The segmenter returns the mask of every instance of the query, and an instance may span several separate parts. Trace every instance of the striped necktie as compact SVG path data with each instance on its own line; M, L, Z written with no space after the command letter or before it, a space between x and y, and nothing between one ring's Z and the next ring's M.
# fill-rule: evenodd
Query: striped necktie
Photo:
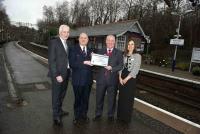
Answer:
M82 51L85 57L87 55L86 53L86 49L85 46L84 46Z

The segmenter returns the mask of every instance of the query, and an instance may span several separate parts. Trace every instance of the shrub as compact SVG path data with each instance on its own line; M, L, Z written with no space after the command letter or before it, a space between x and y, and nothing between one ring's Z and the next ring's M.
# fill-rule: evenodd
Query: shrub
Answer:
M152 56L151 55L147 55L145 53L142 58L144 63L147 64L154 64L155 63Z
M198 66L194 67L193 66L192 73L193 75L197 75L200 76L200 67Z
M189 68L189 63L179 62L181 63L177 63L176 65L176 68L182 70L187 71Z
M170 64L171 60L170 58L171 56L169 51L165 49L161 49L159 50L155 50L151 52L152 60L153 62L154 60L154 64L161 66L168 66Z

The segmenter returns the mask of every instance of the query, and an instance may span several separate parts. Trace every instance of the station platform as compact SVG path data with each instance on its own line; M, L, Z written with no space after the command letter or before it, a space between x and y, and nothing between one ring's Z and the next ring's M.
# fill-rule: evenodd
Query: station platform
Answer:
M69 116L63 118L63 128L58 128L53 126L52 118L51 95L51 85L50 80L47 76L48 69L47 65L31 56L30 54L22 50L17 46L16 47L15 42L10 42L4 45L4 55L1 49L0 58L0 72L2 77L0 79L2 81L0 84L1 87L0 92L0 133L3 134L57 134L182 134L182 133L152 118L135 109L132 118L132 122L128 125L121 124L116 121L112 123L107 122L106 111L107 111L105 103L103 120L98 122L93 122L92 119L94 117L95 109L95 89L92 89L90 97L89 111L88 114L90 121L88 124L84 124L79 126L75 126L72 121L73 121L73 109L74 97L71 84L69 84L68 90L64 102L64 110L69 111ZM4 56L7 66L11 73L13 79L13 83L16 89L16 94L25 100L24 101L23 105L17 105L10 103L8 91L8 87L5 83L6 73L5 75L4 60Z
M193 72L186 71L182 71L177 69L176 68L174 72L171 71L171 68L161 67L154 65L152 65L142 64L141 69L143 71L147 71L156 73L165 75L166 76L171 77L177 79L179 79L185 81L189 81L200 84L200 76L196 76L191 73Z

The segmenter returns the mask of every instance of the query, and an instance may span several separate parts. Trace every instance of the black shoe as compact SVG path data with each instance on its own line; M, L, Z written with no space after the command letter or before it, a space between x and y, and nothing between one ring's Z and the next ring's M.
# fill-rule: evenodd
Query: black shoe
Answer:
M55 120L54 118L54 125L58 126L62 126L62 120L60 118L56 118Z
M64 116L68 116L69 114L69 112L65 111L62 110L61 113L61 117Z
M78 119L74 119L73 122L74 125L79 125L80 124L80 120Z
M120 118L118 118L115 120L119 123L123 122L122 121Z
M84 123L89 123L90 120L89 117L86 116L86 117L81 118L81 122Z
M115 117L112 116L108 117L108 121L111 122L115 121L114 120L114 118Z
M101 116L99 115L100 116L95 116L93 119L93 121L97 121L101 120Z

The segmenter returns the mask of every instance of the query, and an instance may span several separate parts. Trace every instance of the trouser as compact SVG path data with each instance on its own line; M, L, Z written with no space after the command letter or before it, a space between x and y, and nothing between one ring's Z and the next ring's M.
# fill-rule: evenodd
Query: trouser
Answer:
M116 87L111 85L97 84L96 93L96 116L101 116L103 111L104 99L106 91L107 91L108 109L108 117L113 117L115 112L116 99L116 95L117 91Z
M57 82L57 80L56 79L52 79L52 102L53 114L53 118L55 119L60 117L62 111L62 107L63 101L65 97L68 84L69 79L69 75L65 78L64 79L62 83Z
M91 85L87 85L81 86L77 85L73 85L74 95L75 95L74 110L74 115L75 119L86 118L87 116L88 109L89 99L90 94L91 90Z

